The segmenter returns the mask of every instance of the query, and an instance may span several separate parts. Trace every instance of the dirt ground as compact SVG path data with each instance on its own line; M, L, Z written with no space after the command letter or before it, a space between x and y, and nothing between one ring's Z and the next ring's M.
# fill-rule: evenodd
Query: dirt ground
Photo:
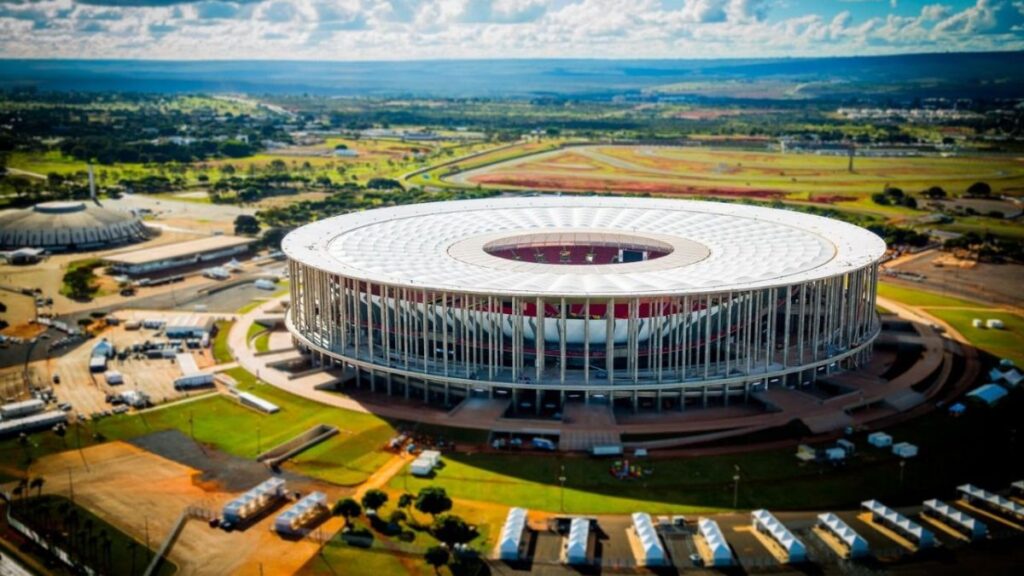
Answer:
M201 474L199 470L168 460L127 443L113 442L88 448L80 452L73 451L42 458L31 470L32 476L43 476L46 480L44 492L69 496L69 477L73 483L74 499L107 521L144 543L148 539L151 547L157 548L187 506L197 506L217 510L238 493L224 491L217 482L197 481ZM317 552L317 544L307 540L293 541L284 540L270 530L274 518L285 506L281 507L245 530L229 532L209 527L205 522L194 520L188 522L170 553L170 558L179 568L178 574L293 574ZM332 534L340 528L342 520L333 518L320 527L324 535Z
M149 340L155 341L162 340L151 330L125 330L123 325L109 327L96 338L81 345L61 356L35 362L31 365L44 374L60 374L61 383L53 387L60 402L70 402L77 415L87 415L110 408L105 399L107 394L137 389L147 393L155 404L183 397L184 393L174 390L174 380L182 375L175 359L142 359L130 358L123 360L111 359L108 363L108 370L115 370L122 374L125 383L118 385L108 385L103 373L90 373L89 364L92 347L105 337L119 349ZM197 365L201 367L213 365L213 361L209 350L192 350L197 359Z
M893 268L901 272L921 274L925 277L923 282L908 284L922 289L928 289L952 296L964 295L970 298L980 298L996 303L1024 307L1024 294L1020 290L1020 281L1024 274L1024 265L979 263L969 267L949 265L949 255L936 249L922 254L915 258L908 258Z

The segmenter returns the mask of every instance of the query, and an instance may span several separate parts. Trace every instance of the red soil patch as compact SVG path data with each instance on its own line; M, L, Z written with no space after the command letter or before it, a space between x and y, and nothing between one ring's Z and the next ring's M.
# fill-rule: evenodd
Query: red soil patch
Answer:
M827 204L833 204L839 202L846 202L859 200L857 197L837 195L821 195L819 196L811 196L809 199L810 202Z
M616 181L588 178L570 177L566 178L548 177L532 177L498 174L485 174L471 179L475 182L482 184L539 189L579 191L608 191L673 195L703 195L756 198L761 199L780 199L785 197L785 193L773 190L713 187L697 187L685 185L676 185L669 183L657 183L633 181Z

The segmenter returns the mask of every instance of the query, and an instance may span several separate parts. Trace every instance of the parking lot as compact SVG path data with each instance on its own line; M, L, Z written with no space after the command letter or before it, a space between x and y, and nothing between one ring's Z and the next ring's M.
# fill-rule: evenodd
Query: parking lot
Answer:
M59 376L60 383L53 386L59 402L70 404L74 413L82 418L113 409L107 401L108 395L122 393L129 390L137 390L146 394L155 405L189 395L174 389L174 380L182 375L175 358L147 358L143 352L127 352L133 346L167 341L159 332L145 329L127 330L124 323L104 329L99 337L90 340L58 358L52 358L38 362L37 372ZM89 364L93 347L104 339L113 344L118 353L107 362L107 371L115 371L121 374L123 382L119 384L109 384L103 372L91 372ZM209 349L190 349L182 348L194 355L198 367L205 368L214 364Z

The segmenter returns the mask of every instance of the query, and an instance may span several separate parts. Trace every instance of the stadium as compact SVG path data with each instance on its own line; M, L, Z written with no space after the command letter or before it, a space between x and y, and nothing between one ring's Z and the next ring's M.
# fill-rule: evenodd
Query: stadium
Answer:
M354 372L357 384L383 394L450 405L465 398L509 399L515 412L558 414L567 402L604 403L655 411L736 404L769 387L800 385L830 373L864 366L881 327L875 310L877 267L885 249L884 241L867 230L831 219L791 211L728 203L617 197L529 197L430 203L352 213L319 221L291 232L283 242L291 273L291 306L285 323L299 346L327 365L341 365Z

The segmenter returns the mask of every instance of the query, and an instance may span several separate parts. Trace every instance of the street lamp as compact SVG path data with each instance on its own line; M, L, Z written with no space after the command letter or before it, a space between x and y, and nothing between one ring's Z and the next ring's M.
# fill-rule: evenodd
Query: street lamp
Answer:
M734 484L734 488L733 509L738 509L738 489L740 478L740 469L738 465L734 465L735 473L733 477Z
M900 489L902 490L904 486L904 472L906 464L906 460L900 460L899 464L900 476L899 475L900 481Z
M560 477L559 475L558 479L560 486L560 511L564 513L564 485L567 479L565 475L564 463L561 467Z

